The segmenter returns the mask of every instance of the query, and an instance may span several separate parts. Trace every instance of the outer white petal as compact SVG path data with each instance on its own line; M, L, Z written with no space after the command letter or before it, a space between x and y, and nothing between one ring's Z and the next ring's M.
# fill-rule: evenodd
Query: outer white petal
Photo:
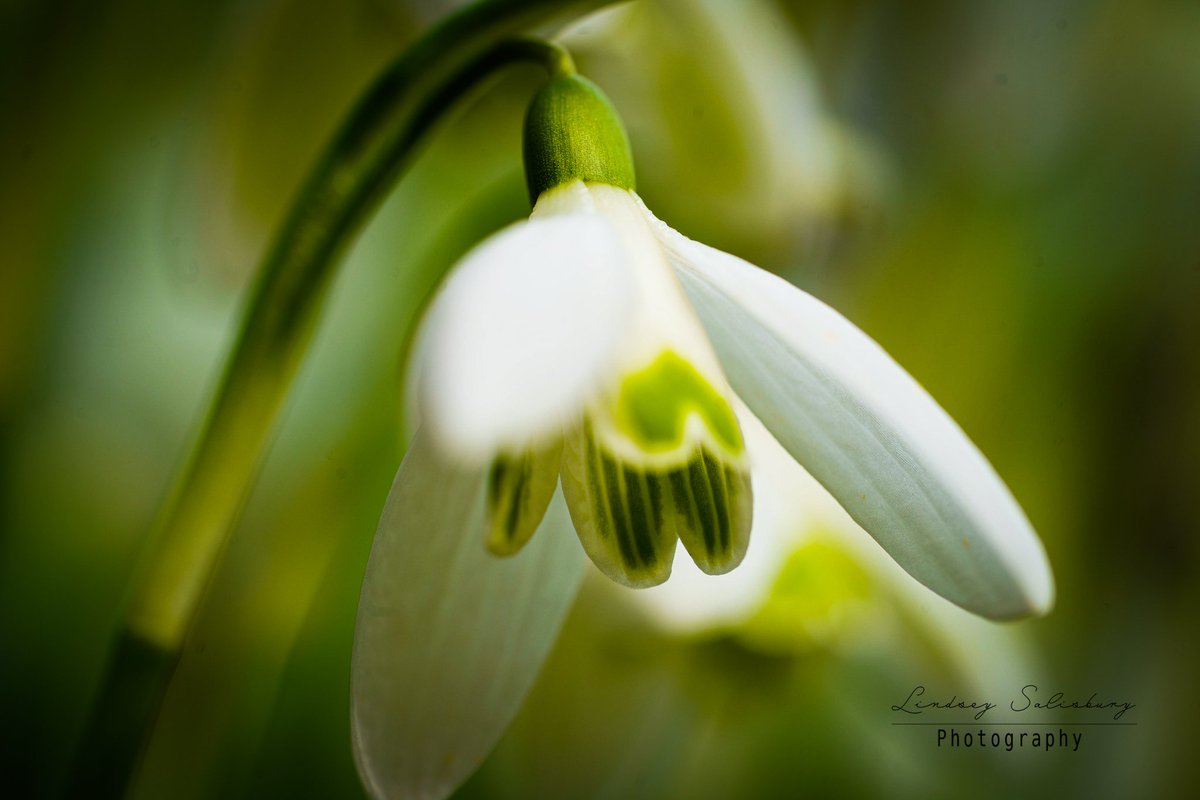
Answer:
M934 400L867 335L832 309L783 280L730 255L690 240L659 222L659 236L711 338L733 387L774 436L911 575L943 596L969 610L991 618L1004 619L1048 611L1053 602L1053 581L1042 545L1016 501L985 458Z
M580 413L584 400L611 369L629 313L631 281L619 237L604 217L587 210L543 216L515 224L482 242L454 269L433 302L420 334L418 400L421 420L444 448L465 460L480 461L502 450L516 450L560 434L562 426Z
M582 575L583 555L571 531L561 494L557 495L533 540L517 555L501 560L484 550L483 511L486 471L454 467L441 456L422 429L417 434L395 480L376 535L360 599L352 663L351 707L354 750L361 776L373 797L421 800L446 797L479 766L515 714L549 650L574 597Z

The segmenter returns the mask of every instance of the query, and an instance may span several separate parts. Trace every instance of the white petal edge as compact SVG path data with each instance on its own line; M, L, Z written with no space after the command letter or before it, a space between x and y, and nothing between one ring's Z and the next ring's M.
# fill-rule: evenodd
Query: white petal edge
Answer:
M542 216L515 224L490 237L466 255L452 271L434 299L418 337L418 401L421 421L444 449L466 461L479 462L502 450L515 451L559 435L563 426L579 415L584 401L612 369L631 309L632 283L619 236L601 215L584 210Z
M486 468L465 470L440 455L424 430L419 430L398 472L384 510L365 575L356 624L351 681L351 729L359 774L372 797L438 800L451 794L485 759L517 711L552 646L582 579L584 562L559 490L533 539L518 555L501 559L485 552L483 521Z
M1054 583L1042 545L1027 518L991 465L943 409L875 342L836 311L782 279L733 256L691 240L656 220L660 239L711 339L734 389L782 445L835 497L850 515L914 578L961 607L994 620L1046 613L1053 605Z

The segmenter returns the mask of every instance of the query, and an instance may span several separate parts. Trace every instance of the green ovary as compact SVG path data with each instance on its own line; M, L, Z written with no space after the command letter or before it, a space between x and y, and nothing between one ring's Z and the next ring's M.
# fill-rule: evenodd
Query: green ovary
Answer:
M688 361L668 349L661 354L648 366L626 377L621 386L614 409L614 420L619 430L646 452L661 452L673 450L682 444L688 417L693 413L699 415L712 435L732 455L740 455L744 448L741 432L730 404Z

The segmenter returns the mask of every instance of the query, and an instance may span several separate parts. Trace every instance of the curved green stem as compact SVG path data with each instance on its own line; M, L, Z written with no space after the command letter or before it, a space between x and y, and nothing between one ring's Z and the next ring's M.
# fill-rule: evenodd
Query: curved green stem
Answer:
M339 254L408 162L423 135L468 88L498 68L515 60L536 60L552 72L574 68L561 48L528 40L505 41L501 38L567 7L581 10L604 4L599 0L567 3L541 1L484 3L450 20L395 61L360 102L312 174L261 269L241 331L193 458L164 513L160 548L129 611L127 627L151 643L172 648L181 640L212 563L261 459L274 417L307 346Z
M266 450L276 416L306 351L341 253L411 160L423 138L464 92L501 66L519 60L540 62L552 75L574 71L568 54L556 46L507 37L590 11L612 0L491 0L463 9L427 34L390 65L354 108L310 175L261 266L246 307L241 329L203 428L160 513L135 590L82 739L68 791L72 796L120 796L156 715L159 702L205 588L217 565Z
M505 41L495 49L509 60L522 60L541 64L552 78L575 75L577 71L573 59L568 50L555 42L531 37L521 37Z

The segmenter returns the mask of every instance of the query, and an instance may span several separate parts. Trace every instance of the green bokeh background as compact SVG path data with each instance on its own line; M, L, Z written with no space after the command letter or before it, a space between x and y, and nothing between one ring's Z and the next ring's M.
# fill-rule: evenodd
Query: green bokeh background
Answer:
M836 543L804 546L785 561L767 602L741 622L685 633L659 624L632 593L590 576L556 649L517 721L462 797L585 797L1190 797L1199 787L1197 503L1200 456L1200 4L1183 0L976 0L969 2L639 0L568 35L582 69L609 93L630 127L642 195L658 215L685 233L777 271L839 308L885 346L949 410L1003 474L1042 536L1058 579L1059 603L1049 618L1002 627L965 619L867 568ZM310 164L358 93L394 54L454 4L369 0L346 2L6 2L0 4L0 796L53 797L86 710L140 544L217 378L252 270ZM519 159L520 117L538 76L517 68L465 100L350 251L258 482L190 639L133 791L136 798L360 797L349 748L347 682L356 595L377 517L402 451L400 353L420 304L452 261L487 233L528 213ZM891 707L919 682L948 693L1032 683L1137 703L1126 728L1089 728L1080 752L946 751L928 730L895 727Z

